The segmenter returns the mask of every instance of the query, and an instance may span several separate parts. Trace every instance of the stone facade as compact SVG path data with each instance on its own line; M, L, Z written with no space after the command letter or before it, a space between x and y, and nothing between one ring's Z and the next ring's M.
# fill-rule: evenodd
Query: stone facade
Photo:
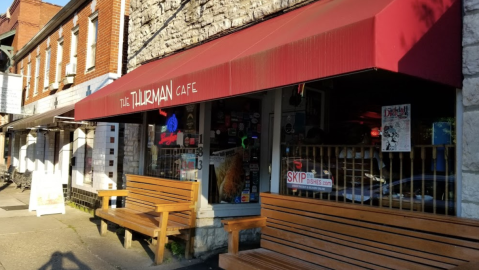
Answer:
M224 228L223 224L221 222L222 218L200 218L202 219L197 219L194 246L194 256L197 257L203 256L207 257L209 255L213 253L218 253L218 251L222 251L227 245L228 235ZM260 228L244 230L240 231L240 242L245 243L257 243L260 238Z
M463 48L463 72L464 76L463 87L463 103L464 107L463 122L463 147L462 186L462 216L465 217L479 219L479 137L476 135L479 134L479 0L464 0Z
M269 15L307 3L312 2L311 0L272 0L256 1L234 0L193 0L189 1L175 0L131 0L131 6L128 39L129 46L128 59L128 70L135 68L145 61L164 56L179 50L202 43L211 39L228 33L262 20Z
M139 144L140 146L140 125L136 124L125 124L124 135L124 153L123 172L127 174L139 174L139 167L140 149Z

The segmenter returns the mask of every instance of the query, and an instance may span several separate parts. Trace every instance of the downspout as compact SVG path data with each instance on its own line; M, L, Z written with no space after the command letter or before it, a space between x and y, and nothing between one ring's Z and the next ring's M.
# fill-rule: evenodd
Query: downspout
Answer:
M120 15L120 25L119 30L120 28L119 36L118 59L117 74L119 79L122 75L122 70L123 52L123 44L125 20L124 18L125 16L125 9L126 3L125 5L126 0L121 0Z

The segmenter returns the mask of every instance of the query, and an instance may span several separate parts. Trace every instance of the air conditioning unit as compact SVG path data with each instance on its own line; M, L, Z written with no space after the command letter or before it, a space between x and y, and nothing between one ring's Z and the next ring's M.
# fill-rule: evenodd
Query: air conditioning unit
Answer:
M65 75L68 76L76 75L76 63L68 63L66 66L66 70Z

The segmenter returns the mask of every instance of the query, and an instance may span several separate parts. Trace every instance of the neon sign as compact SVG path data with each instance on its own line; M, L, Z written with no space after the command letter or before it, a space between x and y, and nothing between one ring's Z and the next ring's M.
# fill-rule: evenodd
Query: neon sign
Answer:
M165 117L167 117L167 112L163 111L164 110L159 109L159 114Z
M172 133L168 136L164 133L162 134L161 135L161 140L159 142L160 145L169 145L177 140L177 135Z
M178 121L174 113L167 121L166 126L167 126L167 130L171 132L175 132L177 129L178 125Z

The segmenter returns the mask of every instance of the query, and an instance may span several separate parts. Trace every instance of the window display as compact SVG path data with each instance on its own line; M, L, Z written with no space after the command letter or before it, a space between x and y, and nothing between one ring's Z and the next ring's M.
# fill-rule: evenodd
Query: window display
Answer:
M145 173L146 175L171 179L176 179L184 181L194 181L197 177L197 167L198 123L198 104L189 105L173 108L163 109L153 112L149 112L148 139L147 147L148 147L146 162L147 166Z
M209 203L241 203L258 202L259 198L259 163L261 123L261 102L258 98L237 97L213 102L212 109L211 129L210 134L211 143L209 191Z

